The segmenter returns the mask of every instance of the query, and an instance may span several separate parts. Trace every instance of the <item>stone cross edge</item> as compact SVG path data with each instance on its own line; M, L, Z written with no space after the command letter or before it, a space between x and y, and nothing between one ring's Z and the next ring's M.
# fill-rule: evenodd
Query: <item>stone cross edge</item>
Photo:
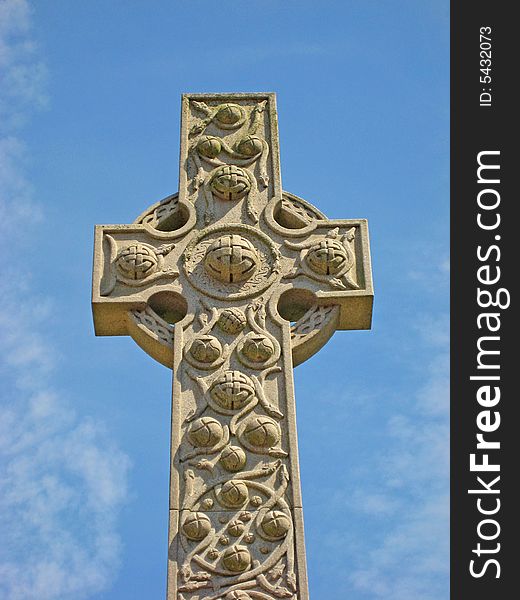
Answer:
M171 449L170 509L167 600L273 600L277 598L308 599L292 368L309 358L326 343L335 330L370 329L373 293L367 220L363 219L328 219L307 201L281 190L276 94L184 94L182 100L179 192L151 206L130 225L99 225L95 231L92 303L96 335L130 335L150 356L173 370ZM336 202L347 205L341 189Z

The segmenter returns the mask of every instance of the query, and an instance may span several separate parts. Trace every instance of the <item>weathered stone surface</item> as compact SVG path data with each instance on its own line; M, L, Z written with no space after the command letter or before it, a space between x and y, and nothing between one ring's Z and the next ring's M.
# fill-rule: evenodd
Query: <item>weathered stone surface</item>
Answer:
M96 227L93 285L93 313L97 335L130 335L146 352L173 370L168 600L273 600L277 598L308 599L296 432L292 366L306 360L326 342L336 329L369 329L373 298L367 224L365 220L329 220L308 202L281 190L276 107L274 94L183 95L179 192L148 208L133 224Z

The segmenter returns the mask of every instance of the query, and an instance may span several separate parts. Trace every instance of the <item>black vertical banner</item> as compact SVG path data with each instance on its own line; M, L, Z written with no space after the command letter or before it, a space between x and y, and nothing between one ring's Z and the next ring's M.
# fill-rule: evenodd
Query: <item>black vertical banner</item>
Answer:
M451 370L451 600L500 600L515 597L520 568L517 562L518 544L514 534L518 528L517 513L520 506L519 484L520 432L517 406L520 402L520 394L514 381L514 372L520 373L520 353L514 343L520 333L515 316L517 301L512 286L518 272L520 230L515 219L515 208L520 205L520 154L514 146L514 137L519 138L519 105L515 92L519 58L517 25L513 13L516 3L503 1L453 0L451 8Z

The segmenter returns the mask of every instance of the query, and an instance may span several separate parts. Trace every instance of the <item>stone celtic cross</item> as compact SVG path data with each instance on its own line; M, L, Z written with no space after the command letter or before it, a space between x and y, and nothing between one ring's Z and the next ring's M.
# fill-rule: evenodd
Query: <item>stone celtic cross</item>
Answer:
M317 352L337 329L370 329L373 297L367 224L365 220L329 220L308 202L281 190L277 117L274 94L186 94L182 100L179 192L146 209L131 225L104 225L96 227L93 281L93 310L96 335L130 335L150 355L173 370L168 581L167 600L274 600L280 598L307 600L308 596L297 444L293 368Z

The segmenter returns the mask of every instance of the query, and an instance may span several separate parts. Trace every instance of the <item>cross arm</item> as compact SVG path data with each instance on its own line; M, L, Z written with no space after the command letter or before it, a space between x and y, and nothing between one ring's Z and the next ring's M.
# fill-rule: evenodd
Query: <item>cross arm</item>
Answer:
M368 224L366 219L344 219L330 220L325 217L302 222L299 227L287 227L285 221L275 216L274 212L266 211L266 220L273 232L280 236L280 248L284 258L281 284L282 294L292 291L287 297L297 300L298 296L295 291L311 293L319 306L339 306L339 313L336 329L345 330L370 329L372 316L373 294Z
M173 328L171 324L184 316L187 307L178 280L179 273L177 264L179 252L184 244L184 227L174 232L162 232L146 224L126 225L100 225L95 227L94 257L92 287L92 305L95 333L100 336L131 335L141 347L159 361L168 366L172 365Z

